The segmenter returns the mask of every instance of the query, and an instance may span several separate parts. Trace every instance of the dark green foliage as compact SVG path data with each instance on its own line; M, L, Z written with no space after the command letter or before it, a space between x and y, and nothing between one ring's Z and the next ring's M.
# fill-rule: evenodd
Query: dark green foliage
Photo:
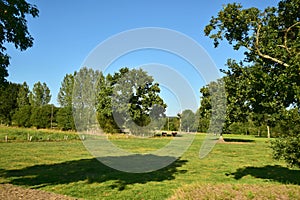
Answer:
M226 106L226 100L227 96L226 94L225 87L223 79L220 79L215 82L212 82L205 86L200 89L201 94L201 98L200 107L198 112L199 122L202 128L201 128L200 132L203 132L205 130L211 133L221 133L224 128L225 123L227 119L226 116L227 107Z
M76 76L76 72L73 73L75 74L66 74L61 84L60 90L58 95L57 100L61 107L58 112L57 115L57 119L58 127L63 130L75 130L75 124L73 114L72 102L74 85L74 76Z
M105 133L121 133L122 131L118 125L115 121L115 120L112 115L110 116L108 116L102 115L98 113L98 121L101 128Z
M3 85L5 86L0 87L0 124L6 124L10 125L12 121L12 117L17 108L17 98L20 86L19 84L11 83L7 83Z
M32 5L28 3L24 0L17 0L19 1L11 0L0 0L0 23L1 25L0 32L0 86L7 81L5 79L8 75L7 68L9 64L9 56L5 52L7 48L3 44L10 43L14 44L15 48L21 50L21 51L25 50L33 45L33 39L29 33L27 26L27 22L25 16L29 14L33 17L37 17L39 12L36 6Z
M74 121L72 107L70 106L65 107L59 108L58 112L57 113L57 123L59 128L63 130L76 130Z
M46 105L42 106L32 107L32 112L30 120L33 126L34 126L39 129L40 128L51 128L55 123L56 125L56 118L57 108L56 108L52 105Z
M162 129L168 131L179 131L180 124L180 120L179 117L167 117L166 122L165 120L165 124Z
M273 142L272 141L272 146L274 154L273 155L275 159L283 159L289 164L293 166L297 166L300 167L300 117L299 110L297 109L291 109L293 110L286 111L282 120L280 124L280 128L282 129L282 134L280 134L278 138Z
M18 107L15 112L13 116L13 120L16 125L20 127L31 127L31 123L30 119L31 115L31 110L32 108L29 102L29 92L30 94L29 88L26 82L24 82L20 87L17 98L17 105Z
M30 127L32 126L31 121L31 114L32 106L28 105L24 105L16 110L15 114L13 116L13 120L16 125L20 127Z

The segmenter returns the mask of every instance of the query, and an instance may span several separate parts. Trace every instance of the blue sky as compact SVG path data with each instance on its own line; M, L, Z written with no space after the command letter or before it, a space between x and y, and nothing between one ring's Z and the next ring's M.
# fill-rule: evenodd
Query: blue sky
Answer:
M243 56L241 52L233 51L231 47L224 42L216 49L213 48L213 42L207 37L205 37L203 32L204 28L209 22L211 16L216 15L223 5L235 1L229 0L213 0L209 1L199 0L188 0L184 1L170 0L153 0L149 1L143 0L56 0L47 1L30 0L29 2L36 5L40 11L40 17L32 19L29 16L28 21L29 30L34 39L34 46L23 52L14 49L12 45L8 45L8 52L11 57L11 64L8 69L9 73L8 81L20 83L26 81L32 90L33 83L40 81L46 82L51 91L52 97L51 103L57 104L56 98L62 81L65 74L79 70L90 52L101 42L114 35L127 30L146 27L158 27L170 29L183 33L194 40L201 45L215 63L218 69L225 68L224 64L228 58L241 59ZM205 81L193 76L193 72L188 70L188 63L171 55L157 51L142 51L131 55L125 56L117 60L114 64L115 67L136 67L140 65L151 63L161 63L176 67L180 74L190 75L189 81L197 97L200 95L199 90ZM257 7L262 9L268 6L275 6L278 1L270 0L241 0L234 2L239 2L245 7ZM178 101L171 102L174 95L165 90L164 94L170 104L166 114L173 115L179 111L178 105Z

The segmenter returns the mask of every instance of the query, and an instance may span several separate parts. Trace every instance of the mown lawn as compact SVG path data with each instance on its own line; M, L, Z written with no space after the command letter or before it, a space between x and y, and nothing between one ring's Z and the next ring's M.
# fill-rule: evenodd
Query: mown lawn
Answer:
M289 199L296 199L300 194L300 170L296 168L288 168L282 161L273 161L268 139L249 136L225 135L224 139L229 138L228 142L217 144L209 155L203 159L199 159L199 151L204 138L204 134L197 134L193 143L180 159L167 167L150 173L129 173L117 171L102 164L96 159L92 157L79 140L55 140L47 141L47 139L38 141L14 140L6 142L1 138L0 149L0 183L9 183L29 188L34 188L86 199L165 199L170 198L193 199L200 195L211 197L205 199L213 199L235 198L229 195L233 191L244 191L246 199L262 199L260 195L264 195L267 191L272 192L270 188L280 194L288 194ZM113 143L125 149L135 152L144 152L159 148L168 143L173 138L150 138L146 139L119 137L110 137ZM13 134L14 130L21 132L23 129L11 129L0 127L0 137L9 134ZM267 188L261 192L257 193L255 188ZM47 133L47 138L51 137L51 132ZM64 138L57 134L57 138ZM216 192L221 195L214 196ZM60 134L65 135L62 131Z

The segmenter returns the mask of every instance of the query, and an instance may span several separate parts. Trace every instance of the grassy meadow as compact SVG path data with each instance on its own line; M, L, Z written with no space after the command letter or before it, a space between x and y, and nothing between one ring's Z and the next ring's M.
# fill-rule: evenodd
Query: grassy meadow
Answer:
M281 161L273 161L269 139L240 135L224 135L226 142L217 144L209 155L203 159L199 159L199 151L205 136L204 134L197 134L190 148L176 161L170 165L157 171L146 173L127 173L112 169L101 163L88 152L76 134L68 132L0 127L0 184L8 183L28 188L33 188L85 199L299 199L300 193L300 168L289 168ZM145 153L162 147L170 141L173 137L159 137L143 139L111 136L110 140L115 144L129 151ZM35 140L28 141L28 135L35 136ZM4 140L7 135L8 141Z

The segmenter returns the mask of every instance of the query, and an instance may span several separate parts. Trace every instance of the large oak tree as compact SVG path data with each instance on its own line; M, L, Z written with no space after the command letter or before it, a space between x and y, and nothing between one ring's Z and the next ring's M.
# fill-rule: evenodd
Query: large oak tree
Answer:
M278 3L277 7L269 7L263 10L255 8L243 8L242 5L235 3L224 6L205 28L205 34L214 40L215 48L224 38L236 50L244 51L245 58L242 62L230 61L228 65L229 71L224 71L227 76L227 91L234 100L229 103L245 106L263 121L270 125L277 119L291 118L285 117L287 108L295 108L299 111L300 101L300 6L300 0L283 0ZM280 145L294 149L299 149L300 142L300 138L299 134L283 134L281 139L278 139L273 147L277 158L283 157L288 163L300 166L300 159L298 156L292 163L289 158L296 154L290 154L285 151L278 151ZM295 140L299 142L295 147Z

